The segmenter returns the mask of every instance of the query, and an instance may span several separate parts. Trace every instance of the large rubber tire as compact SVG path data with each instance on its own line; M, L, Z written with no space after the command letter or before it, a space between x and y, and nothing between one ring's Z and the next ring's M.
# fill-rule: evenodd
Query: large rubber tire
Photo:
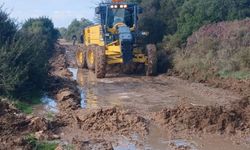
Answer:
M105 53L105 47L99 46L96 47L95 56L95 74L97 78L105 78L106 72L106 67L107 61Z
M149 76L153 76L157 74L157 61L158 63L157 56L157 49L155 45L153 44L148 44L146 47L146 48L148 59L146 67L146 75Z
M93 70L95 70L95 52L96 46L91 45L93 46L88 46L86 55L87 59L87 65L88 69Z
M77 67L82 69L83 68L87 68L86 53L86 49L85 51L84 47L79 46L77 49L76 54L75 53Z

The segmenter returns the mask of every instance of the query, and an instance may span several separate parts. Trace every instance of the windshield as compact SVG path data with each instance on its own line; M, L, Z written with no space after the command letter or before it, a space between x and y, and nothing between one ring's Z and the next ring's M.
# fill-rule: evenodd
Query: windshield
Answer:
M116 24L119 23L124 23L129 27L133 27L134 21L134 13L132 8L132 10L130 9L109 9L108 18L108 27L111 28Z

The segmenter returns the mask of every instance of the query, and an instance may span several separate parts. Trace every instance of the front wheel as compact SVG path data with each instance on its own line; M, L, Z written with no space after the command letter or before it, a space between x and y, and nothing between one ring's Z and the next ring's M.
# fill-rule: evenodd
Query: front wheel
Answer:
M146 47L147 54L148 58L147 57L146 71L146 75L149 76L153 76L157 74L157 49L155 45L153 44L148 44Z
M88 69L93 70L95 69L95 52L96 46L92 45L90 46L88 46L86 55L87 59L87 63Z
M95 73L97 78L105 78L106 72L106 63L107 65L105 51L105 47L99 46L97 46L95 52Z

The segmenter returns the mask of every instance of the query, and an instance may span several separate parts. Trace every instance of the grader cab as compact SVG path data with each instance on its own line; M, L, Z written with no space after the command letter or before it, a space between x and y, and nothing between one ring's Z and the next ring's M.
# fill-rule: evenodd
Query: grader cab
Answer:
M83 35L84 41L83 45L80 45L76 53L76 61L79 68L87 68L96 72L95 73L97 78L105 78L107 65L116 64L140 63L145 65L146 75L150 76L155 74L157 70L157 65L156 46L152 44L148 44L144 49L138 42L138 38L144 34L138 30L138 15L142 13L142 9L135 3L124 2L121 0L114 0L109 3L101 3L95 10L100 19L100 24L95 25L87 27L83 31Z

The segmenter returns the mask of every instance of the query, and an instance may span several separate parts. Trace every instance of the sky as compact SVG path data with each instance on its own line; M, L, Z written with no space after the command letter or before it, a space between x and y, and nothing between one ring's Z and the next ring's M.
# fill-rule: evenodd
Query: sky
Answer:
M66 27L70 24L72 20L76 18L79 19L84 17L85 18L92 20L94 20L95 7L98 3L99 0L0 0L0 7L3 3L3 7L9 14L10 12L10 17L15 19L20 23L22 23L29 18L33 17L31 18L42 16L46 16L53 20L55 26L58 27Z

